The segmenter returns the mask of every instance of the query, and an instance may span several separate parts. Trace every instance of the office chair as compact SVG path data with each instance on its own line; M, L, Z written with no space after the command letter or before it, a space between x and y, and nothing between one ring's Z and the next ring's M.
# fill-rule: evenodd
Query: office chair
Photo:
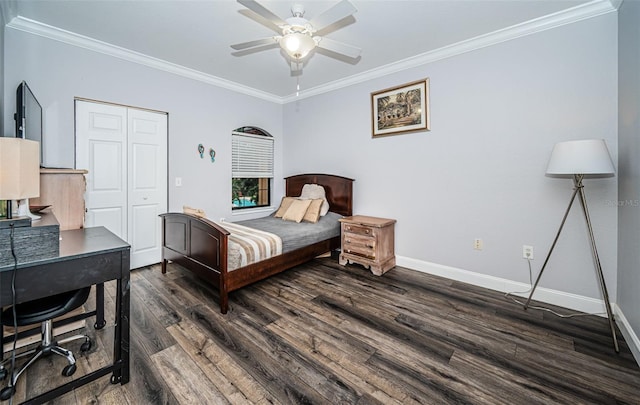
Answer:
M66 358L69 364L62 369L62 376L72 376L76 370L76 361L72 352L58 345L79 339L86 339L80 349L83 353L91 349L91 339L85 335L77 335L57 341L53 341L53 333L52 320L81 306L85 303L89 295L91 286L63 293L19 304L15 306L16 317L14 322L13 306L5 309L2 314L2 325L7 326L23 326L41 323L42 333L42 340L36 348L20 354L15 357L23 357L31 355L27 362L17 371L13 370L8 386L0 391L0 400L7 400L13 396L16 390L15 385L19 376L40 357L56 354ZM0 378L4 379L7 375L5 364L11 362L11 357L0 364Z

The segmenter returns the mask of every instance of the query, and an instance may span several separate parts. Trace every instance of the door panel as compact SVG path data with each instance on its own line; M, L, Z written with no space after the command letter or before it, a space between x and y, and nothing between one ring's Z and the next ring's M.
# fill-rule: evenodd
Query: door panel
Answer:
M91 226L103 226L123 239L126 239L121 236L125 233L122 224L126 222L126 211L124 211L123 207L106 207L102 208L93 208L86 213L86 223L91 223Z
M133 229L132 240L135 247L136 253L147 253L151 250L157 248L156 235L155 231L159 230L157 216L163 212L158 212L158 204L152 205L139 205L133 208L133 219L134 223L132 229Z

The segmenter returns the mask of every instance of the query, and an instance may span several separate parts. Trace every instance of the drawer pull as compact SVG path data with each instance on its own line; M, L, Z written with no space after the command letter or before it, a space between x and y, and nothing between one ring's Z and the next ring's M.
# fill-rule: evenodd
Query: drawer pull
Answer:
M367 228L365 231L366 234L369 234L370 232L369 228L368 230Z
M349 239L345 239L345 243L351 243L351 240Z
M366 245L367 248L373 249L373 245Z

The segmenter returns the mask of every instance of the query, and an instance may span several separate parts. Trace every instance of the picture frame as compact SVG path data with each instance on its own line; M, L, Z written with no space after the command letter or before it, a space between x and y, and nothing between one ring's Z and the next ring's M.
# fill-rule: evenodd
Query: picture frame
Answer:
M430 131L429 81L429 77L425 79L371 93L372 123L372 137L375 138L418 131Z

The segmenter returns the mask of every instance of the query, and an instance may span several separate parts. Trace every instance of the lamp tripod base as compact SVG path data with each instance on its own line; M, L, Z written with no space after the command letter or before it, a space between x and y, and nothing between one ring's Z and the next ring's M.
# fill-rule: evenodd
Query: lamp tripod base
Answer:
M37 220L41 219L41 216L31 213L29 209L29 200L27 199L23 199L19 201L17 216L22 217L28 217L32 219L33 220Z
M614 316L612 311L608 293L599 258L597 251L591 222L588 211L586 197L584 191L584 187L582 183L584 175L574 175L574 191L555 238L547 255L540 271L532 288L529 296L524 306L525 311L527 309L551 255L554 249L576 196L580 195L580 201L582 209L587 225L594 263L599 282L602 292L608 320L614 346L615 352L619 354L619 349L614 321Z

